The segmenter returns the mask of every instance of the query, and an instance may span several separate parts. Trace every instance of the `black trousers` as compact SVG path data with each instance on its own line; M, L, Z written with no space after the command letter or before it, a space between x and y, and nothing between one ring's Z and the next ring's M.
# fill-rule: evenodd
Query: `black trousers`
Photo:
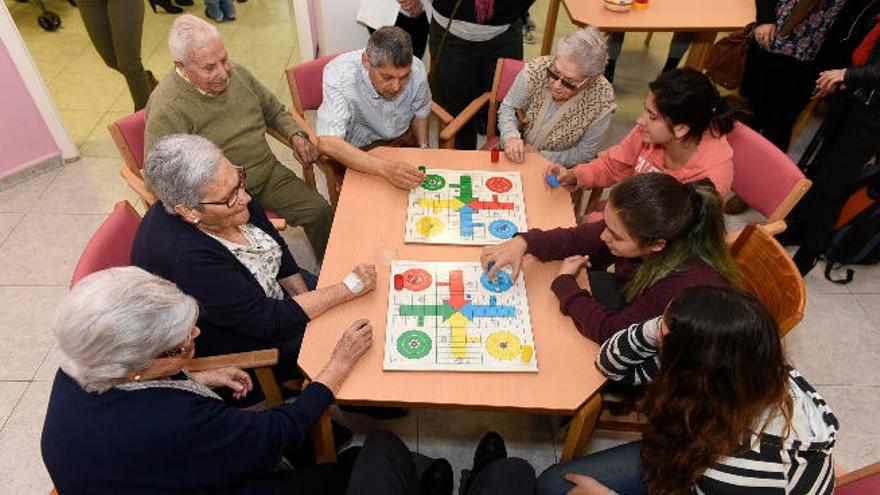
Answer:
M426 12L422 12L420 16L414 18L398 13L396 21L394 25L401 28L410 35L413 46L413 54L420 59L423 59L427 43L429 25ZM368 31L371 35L376 29L368 27Z
M354 464L345 495L419 495L419 483L412 454L397 436L389 432L381 431L370 434ZM516 458L508 458L491 463L472 482L467 495L498 494L521 495L533 495L535 488L535 474L533 469L526 461ZM313 492L308 490L297 492L288 491L282 493L329 493L318 490Z
M871 104L867 105L844 94L837 94L833 99L823 130L823 144L814 163L808 170L807 174L814 184L789 217L793 240L801 246L796 257L801 258L813 258L824 252L826 245L835 223L848 197L849 188L859 177L866 162L880 152L880 97L875 97Z
M762 48L755 42L751 40L748 52L741 90L741 94L748 99L753 116L747 123L782 150L787 151L790 143L792 129L799 114L808 102L815 86L818 70L813 62L802 62L792 57L768 52Z
M480 42L467 41L451 34L447 35L441 51L440 44L445 28L432 20L429 33L429 44L432 60L430 83L433 99L453 115L457 115L469 104L480 95L491 90L496 66L498 58L509 58L521 60L523 55L522 19L516 19L505 32L488 41ZM459 149L476 149L477 124L476 119L471 119L457 134L455 147Z

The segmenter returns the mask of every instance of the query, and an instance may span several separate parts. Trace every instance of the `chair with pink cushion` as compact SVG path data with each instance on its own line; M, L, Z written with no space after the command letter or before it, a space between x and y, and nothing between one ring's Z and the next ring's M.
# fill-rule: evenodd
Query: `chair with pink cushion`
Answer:
M124 167L120 170L120 174L126 182L138 195L148 208L159 200L146 185L143 177L142 170L144 165L145 129L145 114L143 109L117 120L108 125L108 130L124 162ZM267 215L277 230L284 230L286 226L286 221L270 210L266 210ZM268 129L267 133L290 146L286 139L274 130Z
M292 115L301 128L308 133L313 143L317 145L317 136L311 125L307 123L305 116L307 111L317 111L323 100L323 74L325 66L340 54L332 54L288 68L285 72L292 101ZM336 206L345 170L333 166L327 156L321 156L316 164L326 178L331 205ZM455 133L443 133L444 129L453 121L452 116L433 101L431 105L431 113L438 119L440 132L439 143L440 148L452 148L454 144ZM312 164L303 165L304 179L311 187L316 187L314 171Z
M785 226L783 220L810 188L812 183L788 156L765 138L744 124L737 122L732 131L726 137L733 151L734 176L732 190L742 201L766 217L765 224Z
M837 486L834 491L834 495L873 495L880 494L880 462L865 467L856 471L844 474L837 477Z
M70 285L71 289L83 278L90 274L107 268L130 265L130 253L139 224L141 220L141 216L128 201L120 201L115 205L113 210L93 235L82 253L74 270Z

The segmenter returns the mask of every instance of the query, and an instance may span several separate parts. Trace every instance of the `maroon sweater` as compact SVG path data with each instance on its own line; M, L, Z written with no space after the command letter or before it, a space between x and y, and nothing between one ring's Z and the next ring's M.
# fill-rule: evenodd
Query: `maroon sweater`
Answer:
M600 344L622 329L661 315L670 301L684 288L696 285L719 285L729 283L725 277L713 267L701 261L697 261L652 285L620 311L614 313L592 297L590 292L580 287L573 275L561 275L555 279L551 288L560 301L560 310L571 317L580 333L586 337ZM561 260L572 255L589 255L593 270L605 270L610 264L615 264L615 276L624 284L635 275L639 265L631 259L615 257L599 237L605 227L604 221L592 223L587 223L571 228L561 228L545 231L533 229L521 235L527 242L527 252L543 261Z

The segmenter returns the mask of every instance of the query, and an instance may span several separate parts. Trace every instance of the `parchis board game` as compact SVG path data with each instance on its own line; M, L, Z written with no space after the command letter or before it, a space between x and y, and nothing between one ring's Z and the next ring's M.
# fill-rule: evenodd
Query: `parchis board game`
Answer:
M512 372L537 372L537 360L523 276L513 283L509 269L498 270L491 279L477 262L436 262L392 261L391 270L384 362L384 370L434 370Z
M484 245L500 243L527 229L521 177L519 172L498 172L427 169L423 184L410 192L406 223L405 242L420 243Z

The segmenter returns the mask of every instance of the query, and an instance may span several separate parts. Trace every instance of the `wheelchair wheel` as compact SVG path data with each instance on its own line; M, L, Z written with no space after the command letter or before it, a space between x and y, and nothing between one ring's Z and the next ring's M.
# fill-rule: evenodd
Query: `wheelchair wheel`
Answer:
M61 19L58 15L50 11L46 11L38 17L38 23L44 30L49 31L55 31L61 24Z

